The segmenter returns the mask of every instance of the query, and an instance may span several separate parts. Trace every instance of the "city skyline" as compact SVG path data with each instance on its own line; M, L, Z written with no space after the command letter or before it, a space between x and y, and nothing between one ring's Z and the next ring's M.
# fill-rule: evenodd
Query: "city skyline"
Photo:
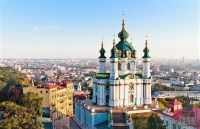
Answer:
M143 54L143 50L145 46L146 35L148 35L148 44L150 51L150 55L154 58L168 58L179 59L184 56L187 59L195 59L200 58L199 33L199 2L195 0L191 1L167 1L128 1L124 2L120 1L115 2L111 1L107 2L103 1L80 1L53 1L49 3L45 1L31 1L27 2L23 1L1 1L1 51L0 58L11 58L46 59L59 58L63 59L68 58L91 58L93 59L99 56L99 51L101 47L102 38L103 36L104 47L106 51L106 56L108 60L110 57L110 51L112 47L113 35L115 34L116 44L119 41L118 34L121 30L122 18L123 20L122 13L125 13L124 20L125 18L126 29L130 35L128 42L132 38L133 45L137 52L137 57L141 58Z

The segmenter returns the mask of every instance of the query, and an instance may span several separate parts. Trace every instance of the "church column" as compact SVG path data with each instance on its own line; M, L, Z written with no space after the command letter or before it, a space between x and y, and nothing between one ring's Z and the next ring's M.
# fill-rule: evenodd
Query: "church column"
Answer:
M150 59L151 57L149 55L149 51L150 51L148 47L147 41L146 39L145 47L143 51L144 52L144 56L142 57L143 59L143 75L142 73L143 78L149 78L151 76L150 73Z
M94 81L93 83L93 103L97 103L96 100L96 86Z
M111 55L110 60L111 64L110 79L112 80L116 80L114 79L118 78L119 74L118 73L118 57L116 51L117 53L117 49L115 45L115 38L113 41L113 48L111 50Z

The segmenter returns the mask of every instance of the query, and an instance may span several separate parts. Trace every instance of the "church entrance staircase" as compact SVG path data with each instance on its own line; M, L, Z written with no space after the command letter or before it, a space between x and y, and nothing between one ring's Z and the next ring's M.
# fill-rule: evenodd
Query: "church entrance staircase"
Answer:
M112 111L113 125L114 129L127 129L126 121L125 112L123 110L119 109L113 109Z

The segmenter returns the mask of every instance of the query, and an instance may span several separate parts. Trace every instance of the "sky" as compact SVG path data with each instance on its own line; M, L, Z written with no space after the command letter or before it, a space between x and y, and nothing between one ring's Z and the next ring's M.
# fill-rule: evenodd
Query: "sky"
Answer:
M114 35L115 35L116 44L120 40L117 35L121 30L122 26L123 12L125 13L124 20L125 18L126 29L129 33L128 42L132 37L133 46L137 51L137 57L140 58L144 55L143 50L145 46L146 35L148 35L148 44L150 51L149 55L153 58L166 58L179 59L183 57L186 59L195 59L200 58L200 22L199 18L200 16L200 2L197 0L1 0L0 17L0 42L0 58L13 58L44 59L48 58L52 59L79 58L98 58L103 36L104 47L106 51L106 57L110 59L110 51L112 47Z

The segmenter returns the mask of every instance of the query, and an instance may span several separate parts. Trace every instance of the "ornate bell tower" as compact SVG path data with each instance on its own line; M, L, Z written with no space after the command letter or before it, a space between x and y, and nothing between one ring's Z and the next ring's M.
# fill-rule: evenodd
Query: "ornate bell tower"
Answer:
M149 53L150 51L148 47L147 38L146 40L145 47L143 51L144 52L144 56L142 57L143 59L143 75L142 73L143 78L149 78L151 76L150 73L150 60L151 56L150 58Z
M99 52L100 52L99 63L99 73L106 73L106 59L105 55L104 55L106 51L105 50L103 47L103 37L102 39L102 45L100 46L102 46Z

